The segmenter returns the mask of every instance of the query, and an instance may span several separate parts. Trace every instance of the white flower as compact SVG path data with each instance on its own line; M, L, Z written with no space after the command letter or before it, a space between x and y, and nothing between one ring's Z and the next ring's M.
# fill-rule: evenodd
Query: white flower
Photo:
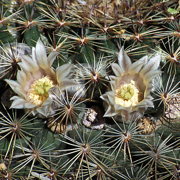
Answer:
M6 81L18 96L14 96L10 99L13 100L11 107L12 108L22 109L23 108L41 110L51 103L51 98L49 98L49 90L53 87L57 87L62 90L66 88L77 84L71 80L67 78L70 77L72 66L71 64L65 64L55 69L52 66L53 63L58 53L54 52L50 53L47 58L46 50L42 42L39 39L35 48L32 48L32 56L22 56L22 62L19 63L21 70L18 70L17 75L17 81L11 80L6 79Z
M108 107L106 111L104 116L108 117L118 115L124 115L126 118L130 114L134 112L144 112L147 107L153 107L152 96L151 98L150 92L152 88L152 79L161 72L157 69L159 65L160 61L160 56L158 55L152 58L148 62L148 57L146 56L137 61L132 63L130 59L125 52L122 47L118 55L118 64L113 62L111 66L115 76L110 76L111 91L106 92L106 93L100 97L105 101Z

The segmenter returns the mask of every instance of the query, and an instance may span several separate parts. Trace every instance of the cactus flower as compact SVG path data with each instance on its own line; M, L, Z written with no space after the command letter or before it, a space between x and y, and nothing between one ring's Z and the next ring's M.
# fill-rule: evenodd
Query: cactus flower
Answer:
M75 85L74 81L68 79L72 68L72 64L65 64L54 69L52 65L57 55L56 51L51 53L47 56L45 47L39 39L35 48L32 48L32 56L22 56L22 62L19 63L20 69L17 73L17 81L6 79L6 81L17 95L12 97L11 100L13 100L11 107L12 108L23 109L21 108L30 109L34 109L39 110L45 107L52 102L50 97L49 99L49 89L58 87L62 90L68 87L74 86Z
M109 117L117 115L121 115L126 117L134 112L138 112L142 113L149 107L153 107L152 98L150 94L152 87L152 79L161 72L158 69L160 61L160 56L158 55L155 56L148 61L147 56L143 57L136 62L132 63L130 59L122 47L118 55L118 63L112 63L111 66L115 76L110 76L110 80L111 90L102 95L101 98L105 101L108 108L107 109L104 116Z

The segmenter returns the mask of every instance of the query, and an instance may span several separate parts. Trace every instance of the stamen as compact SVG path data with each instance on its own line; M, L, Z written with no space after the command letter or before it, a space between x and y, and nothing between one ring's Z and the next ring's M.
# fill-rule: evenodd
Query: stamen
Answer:
M49 89L53 87L54 85L53 86L53 81L49 79L49 76L48 78L47 76L37 80L32 84L28 93L28 100L34 104L39 106L39 105L43 104L43 102L47 99L49 95L48 93Z
M121 105L125 107L133 106L137 104L139 101L139 91L137 87L135 86L135 82L131 80L132 81L128 84L125 84L120 87L121 88L116 89L115 102L117 104Z

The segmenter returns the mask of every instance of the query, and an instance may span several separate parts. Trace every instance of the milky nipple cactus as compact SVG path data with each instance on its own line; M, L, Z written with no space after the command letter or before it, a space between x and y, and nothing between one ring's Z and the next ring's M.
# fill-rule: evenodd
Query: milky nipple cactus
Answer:
M180 174L180 79L180 30L179 26L180 22L179 16L180 8L178 0L33 0L0 0L0 7L0 180L149 180L180 180Z

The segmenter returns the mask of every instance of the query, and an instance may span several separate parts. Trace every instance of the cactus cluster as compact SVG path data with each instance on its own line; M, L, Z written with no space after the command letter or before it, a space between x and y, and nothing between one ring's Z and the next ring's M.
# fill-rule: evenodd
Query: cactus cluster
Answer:
M111 180L180 180L180 63L180 2L176 0L40 0L1 0L0 5L0 129L0 179L5 180Z

